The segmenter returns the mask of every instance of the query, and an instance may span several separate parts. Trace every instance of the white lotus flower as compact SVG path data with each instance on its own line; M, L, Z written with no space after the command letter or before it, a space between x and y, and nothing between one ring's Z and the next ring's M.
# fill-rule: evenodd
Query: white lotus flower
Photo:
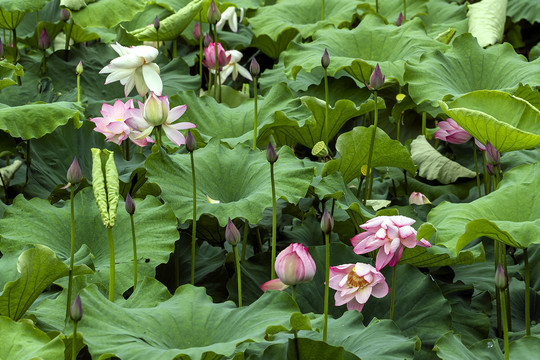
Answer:
M243 9L241 9L241 13L240 18L241 19L237 20L236 9L235 7L228 7L221 15L221 19L216 23L217 30L222 30L225 24L225 22L228 22L230 28L233 32L237 32L238 30L238 22L241 22L243 17Z
M249 71L238 63L243 57L242 53L236 50L230 50L225 52L228 58L230 55L230 60L228 64L224 66L220 74L221 82L224 83L228 76L232 74L233 80L237 80L238 74L251 81L253 80L251 75Z
M136 87L137 91L142 98L149 90L154 92L159 96L162 92L163 85L160 76L160 70L158 65L152 62L158 55L158 50L152 47L143 45L139 46L125 47L117 43L110 46L121 56L109 62L111 63L104 68L98 73L109 73L106 80L105 84L117 81L119 81L123 86L126 98L133 88Z

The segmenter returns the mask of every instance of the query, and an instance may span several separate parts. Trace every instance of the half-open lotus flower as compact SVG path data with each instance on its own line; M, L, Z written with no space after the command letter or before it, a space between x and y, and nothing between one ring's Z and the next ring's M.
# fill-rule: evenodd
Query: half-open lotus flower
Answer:
M451 118L447 118L445 121L441 121L437 124L439 128L434 135L435 138L454 144L461 144L466 142L473 137Z
M236 50L230 50L225 52L226 56L229 60L228 64L224 66L220 74L222 84L232 73L233 80L237 80L238 74L251 81L253 80L251 75L249 71L239 64L239 62L243 57L242 53Z
M203 61L203 65L205 65L210 71L215 72L215 43L211 42L204 50L205 59ZM220 43L217 43L218 59L218 65L220 70L229 63L231 56L226 53L226 52Z
M110 45L120 56L110 62L110 64L103 68L99 73L108 73L105 85L119 80L123 86L126 98L135 86L140 96L144 96L149 90L161 96L163 86L160 76L160 70L158 65L152 62L158 55L158 50L154 47L143 45L139 46L125 47L117 43Z

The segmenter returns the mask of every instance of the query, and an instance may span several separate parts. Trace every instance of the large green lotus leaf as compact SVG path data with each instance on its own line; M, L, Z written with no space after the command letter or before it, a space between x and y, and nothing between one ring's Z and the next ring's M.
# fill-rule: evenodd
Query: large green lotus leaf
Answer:
M170 98L171 106L183 104L187 104L187 110L181 121L190 121L198 126L193 132L198 141L202 140L201 145L208 142L211 138L217 138L231 147L243 142L252 142L254 123L254 100L250 99L233 108L223 103L219 103L211 96L198 97L194 92L181 92ZM273 87L265 97L258 99L258 139L261 138L261 133L263 128L273 127L275 112L285 113L291 116L295 122L302 121L309 117L309 110L303 105L299 99L295 99L290 90L283 84L278 84Z
M263 219L263 209L272 206L270 166L266 158L266 151L252 150L246 145L238 145L233 149L227 148L212 140L205 148L199 149L193 153L194 157L197 192L197 219L202 214L211 214L217 218L221 226L226 226L228 218L243 218L254 224ZM165 155L163 152L150 155L145 163L150 181L158 183L162 190L162 198L170 204L181 223L192 219L192 182L190 154ZM314 175L314 168L305 166L302 161L297 159L290 148L284 146L278 151L279 159L274 165L276 198L281 198L295 204L305 195ZM212 204L207 201L207 196L221 202Z
M501 42L505 27L506 15L506 11L508 0L484 0L477 3L469 5L467 15L469 19L469 31L478 41L479 45L483 47Z
M21 77L25 75L24 74L23 67L19 64L13 64L3 59L0 63L0 90L6 87L17 84L17 77Z
M267 35L272 41L277 41L279 35L283 32L289 29L295 29L304 39L314 34L316 30L320 29L326 26L340 28L349 27L357 15L356 12L357 7L362 4L362 0L354 0L345 2L338 0L326 0L324 20L321 20L321 2L315 3L309 0L300 0L292 2L288 0L278 0L273 4L258 8L254 16L249 18L248 21L252 26L252 30L255 36Z
M405 23L401 27L387 26L380 17L373 15L367 15L357 27L351 30L345 29L324 29L314 34L312 42L302 44L293 42L285 53L284 62L287 73L295 77L301 69L308 72L321 66L321 57L326 48L330 57L330 64L327 70L330 76L334 76L340 69L344 69L361 82L368 81L375 65L379 64L386 81L398 81L403 84L404 65L406 61L419 58L421 54L432 49L442 49L446 46L426 35L424 25L420 19L414 19Z
M60 337L56 337L52 340L42 331L26 321L16 322L7 317L0 316L0 332L2 335L2 340L0 343L0 357L4 360L36 359L49 360L53 360L64 359L64 344Z
M464 34L454 40L452 49L444 53L438 50L425 52L418 61L410 61L406 67L404 79L409 85L409 93L415 103L419 104L424 101L436 101L445 99L452 96L457 97L475 90L493 90L512 91L517 89L519 83L537 86L540 82L540 60L529 62L522 56L517 54L512 46L507 43L495 45L484 50L470 34Z
M453 2L449 2L445 0L430 0L427 6L428 10L426 15L422 15L421 18L425 24L429 34L435 38L440 34L446 31L450 28L456 29L456 36L468 32L468 22L466 14L467 12L466 7Z
M437 238L436 243L447 247L454 257L462 249L473 240L481 236L486 236L511 246L522 248L540 242L540 195L537 190L540 185L540 162L530 165L525 165L514 168L506 173L497 190L485 196L470 203L458 204L443 202L428 214L428 221L432 223L437 230Z
M44 7L49 0L0 0L0 8L7 11L14 12L12 11L29 12L34 12L39 10Z
M540 23L540 3L532 1L524 0L512 0L508 2L507 10L507 14L516 24L519 20L524 19L528 20L531 24L535 23Z
M411 142L411 156L414 162L418 167L419 175L429 180L437 180L443 184L448 184L453 183L459 178L471 178L476 176L475 172L463 166L456 162L449 159L437 151L426 139L424 135L419 135L416 139Z
M55 254L50 248L40 245L36 245L35 249L29 249L23 252L18 259L17 264L17 269L21 276L17 280L6 283L0 296L0 314L18 320L22 318L26 311L44 290L56 280L60 278L68 275L69 267L58 259ZM75 275L91 273L91 270L85 266L78 266L74 271Z
M4 105L0 105L0 129L8 132L12 137L19 137L24 140L38 138L53 131L58 127L65 124L71 119L82 111L82 107L76 103L64 102L58 102L54 103L36 103L19 106L11 107Z
M443 111L460 125L475 138L484 144L488 141L500 152L532 148L540 144L540 111L525 100L500 91L483 90L469 93L447 104L441 101L439 103Z
M130 20L137 13L145 9L146 1L140 0L99 0L88 4L88 6L78 11L72 12L72 16L75 23L83 27L100 27L111 28L117 26L120 22Z
M379 11L378 13L385 18L386 18L389 23L395 24L400 13L403 13L403 6L404 0L385 0L383 1L378 1ZM428 6L429 0L406 0L406 15L407 21L419 15L426 14ZM367 3L372 7L368 10L375 13L376 5L376 0L362 0ZM360 10L364 10L362 7Z
M108 359L115 356L125 359L137 360L142 359L168 360L173 359L216 359L221 357L216 355L231 356L237 352L237 346L243 343L264 341L266 330L269 326L288 326L291 313L298 312L298 308L290 296L281 292L272 292L265 294L250 306L238 308L231 302L214 304L203 288L186 285L179 287L174 296L167 298L166 288L155 280L142 282L136 293L125 304L111 303L94 285L82 290L80 295L84 310L84 316L77 328L83 335L93 359ZM52 307L52 302L48 302L47 306L43 305L40 310L46 317L46 321L62 329L64 315L60 306Z
M369 148L373 130L373 125L368 128L362 127L356 127L352 130L339 136L335 146L340 155L340 157L326 163L323 169L323 175L330 174L337 171L340 171L346 184L361 175L361 167L368 164ZM398 167L406 170L413 174L416 174L416 168L407 149L398 140L393 140L381 129L377 128L373 150L372 167L389 166Z
M445 360L502 360L504 356L500 348L497 340L489 339L483 340L473 345L469 348L464 345L461 341L461 336L457 335L452 332L448 332L437 341L433 349L439 358Z
M20 195L14 201L13 206L6 210L0 222L0 231L2 235L1 252L17 251L21 247L32 244L42 244L51 248L62 261L70 257L70 204L67 200L63 207L51 206L48 201L36 198L27 201ZM137 208L134 217L137 240L138 272L140 277L153 276L156 265L167 262L178 237L176 218L168 205L163 205L155 198L148 195L144 201L135 200ZM88 277L90 283L109 284L109 255L106 229L102 224L91 188L85 188L75 196L75 251L86 243L94 257L93 262L96 273ZM133 285L133 254L130 218L124 208L124 202L120 201L118 208L117 222L113 229L115 248L116 274L116 287L118 292L122 293Z

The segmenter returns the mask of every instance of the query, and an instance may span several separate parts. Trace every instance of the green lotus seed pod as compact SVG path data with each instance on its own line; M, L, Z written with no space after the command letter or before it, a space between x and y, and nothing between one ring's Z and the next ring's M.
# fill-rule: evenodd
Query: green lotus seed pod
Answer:
M329 152L328 153L328 148L325 143L324 141L320 141L316 143L312 149L312 155L316 156L320 158L323 158L327 156Z

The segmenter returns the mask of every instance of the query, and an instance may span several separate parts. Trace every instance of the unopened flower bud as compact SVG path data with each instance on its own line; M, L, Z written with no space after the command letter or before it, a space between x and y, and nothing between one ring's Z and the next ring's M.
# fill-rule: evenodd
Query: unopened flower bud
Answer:
M385 77L383 76L379 66L379 64L377 64L375 68L370 77L370 83L365 85L367 86L369 90L373 90L376 91L380 89L381 89L384 84L385 80Z
M78 294L70 308L70 316L71 320L77 323L78 322L82 319L83 313L82 305L80 297Z
M276 162L278 160L278 156L271 142L268 144L266 156L268 162L272 164Z
M231 220L230 217L226 226L225 233L225 238L227 242L231 245L236 245L241 241L241 237L239 231Z
M194 29L192 34L196 41L199 41L201 36L201 28L199 23L197 22L196 21Z
M324 69L327 69L330 63L330 58L326 48L321 59L321 64Z
M321 229L324 234L327 235L331 234L332 230L333 230L334 222L333 218L329 213L327 209L325 207L321 220Z
M154 28L157 30L159 30L160 26L160 21L158 17L159 16L156 16L153 22Z
M133 215L136 209L136 206L134 201L129 193L128 193L125 200L125 211L131 215Z
M76 75L82 75L83 71L83 65L81 60L76 67L75 72L76 70Z
M396 26L401 26L404 20L404 16L402 12L401 11L398 17L396 22Z
M59 17L61 21L66 22L70 19L70 15L69 11L65 8L62 8L60 12L60 13Z
M495 165L499 164L500 160L500 154L494 146L488 141L487 141L485 146L486 150L486 158L487 162L493 165Z
M192 152L197 149L197 144L195 139L192 133L188 130L185 141L186 150L191 153Z
M204 47L207 48L209 47L210 43L212 43L212 40L208 33L206 33L204 38L203 43Z
M208 10L207 17L208 23L214 25L221 19L221 14L214 1L215 0L212 0Z
M500 290L505 290L508 286L508 277L506 273L500 263L499 264L496 270L495 277L495 283L496 287Z
M276 273L281 281L283 283L287 285L295 285L312 280L316 272L316 265L307 248L298 243L293 243L278 254L275 263L275 267Z
M146 101L144 105L143 112L143 117L146 122L152 126L157 126L161 125L167 121L168 115L168 110L166 105L153 91Z
M43 28L38 40L38 44L39 48L43 50L47 49L50 45L51 41L49 36L45 28Z
M259 75L260 73L260 66L255 57L253 57L250 64L249 70L252 77L255 77Z
M81 182L83 177L82 172L77 159L75 156L74 159L72 163L67 172L67 179L69 183L73 185Z
M409 204L414 204L418 205L431 204L430 200L423 194L418 192L412 192L409 198Z

